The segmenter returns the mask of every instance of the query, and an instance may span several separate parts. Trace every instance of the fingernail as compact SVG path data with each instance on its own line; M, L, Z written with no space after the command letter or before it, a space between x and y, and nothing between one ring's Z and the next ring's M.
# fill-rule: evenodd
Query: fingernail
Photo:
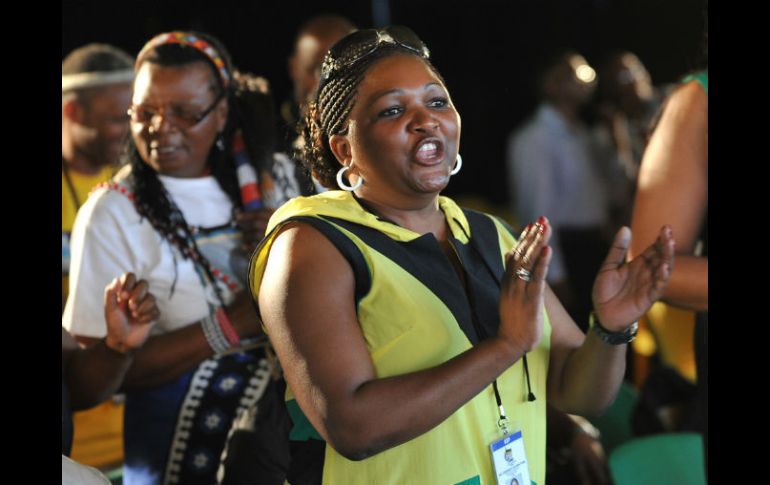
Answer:
M544 216L540 216L538 219L538 221L541 225L544 224L545 224L545 218Z

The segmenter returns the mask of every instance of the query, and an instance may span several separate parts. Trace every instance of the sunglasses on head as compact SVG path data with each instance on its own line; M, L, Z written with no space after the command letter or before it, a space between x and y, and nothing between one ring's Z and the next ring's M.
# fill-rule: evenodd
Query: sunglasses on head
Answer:
M358 30L346 36L331 47L325 57L321 70L321 75L319 87L319 92L336 73L345 68L349 67L373 54L381 47L388 46L397 46L413 53L426 60L430 58L430 53L427 47L411 29L403 26L390 26L386 28Z

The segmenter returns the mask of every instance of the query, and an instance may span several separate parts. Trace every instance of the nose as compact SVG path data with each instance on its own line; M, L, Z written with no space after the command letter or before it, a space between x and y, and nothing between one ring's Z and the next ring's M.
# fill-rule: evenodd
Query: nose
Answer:
M438 120L431 111L424 107L420 107L415 109L412 119L409 126L410 130L423 133L428 132L433 132L437 130L439 126Z
M170 120L170 117L165 115L166 111L164 110L154 113L148 124L148 130L152 133L157 133L161 131L161 130L165 131L169 130L175 126Z

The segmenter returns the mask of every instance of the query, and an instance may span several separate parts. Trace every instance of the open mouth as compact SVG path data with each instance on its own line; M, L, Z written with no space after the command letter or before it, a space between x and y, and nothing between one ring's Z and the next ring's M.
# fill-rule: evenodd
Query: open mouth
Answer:
M415 158L420 164L433 165L441 162L444 156L444 150L443 143L436 139L428 139L423 141L419 144L415 154Z
M150 150L152 155L160 157L164 157L172 155L176 153L179 149L179 147L172 145L168 145L150 144Z

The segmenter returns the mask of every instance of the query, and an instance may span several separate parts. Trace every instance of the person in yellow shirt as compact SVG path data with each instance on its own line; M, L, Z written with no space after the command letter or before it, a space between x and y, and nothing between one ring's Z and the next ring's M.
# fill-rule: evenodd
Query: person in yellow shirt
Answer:
M69 254L69 240L76 213L94 186L111 178L124 141L128 133L128 119L126 113L131 100L133 73L133 57L114 46L92 43L75 49L62 61L62 310L68 294ZM74 414L75 432L72 456L78 462L100 468L111 467L122 462L123 405L110 399L95 408Z
M299 466L293 454L287 477L300 470L314 483L350 483L491 484L521 476L522 482L545 483L547 403L561 411L590 416L601 413L615 398L625 370L626 346L636 334L636 321L664 291L673 262L674 240L667 226L642 257L623 264L632 232L621 228L594 284L592 330L585 336L544 282L553 251L548 244L553 231L546 216L532 222L518 238L499 219L459 207L452 199L439 195L463 165L459 156L461 121L443 79L430 60L430 51L414 32L403 25L355 31L334 44L323 60L321 82L305 119L303 163L329 191L310 197L295 197L272 214L265 237L252 255L248 281L259 315L278 356L287 381L286 403L293 425L290 435L293 449L306 448L317 460ZM474 169L483 170L483 160L466 162Z
M84 201L93 186L110 178L128 132L128 119L126 113L130 103L133 74L133 58L124 51L106 44L88 44L72 51L62 62L62 274L63 278L62 295L62 309L66 300L67 286L66 276L69 271L69 235L77 210Z

